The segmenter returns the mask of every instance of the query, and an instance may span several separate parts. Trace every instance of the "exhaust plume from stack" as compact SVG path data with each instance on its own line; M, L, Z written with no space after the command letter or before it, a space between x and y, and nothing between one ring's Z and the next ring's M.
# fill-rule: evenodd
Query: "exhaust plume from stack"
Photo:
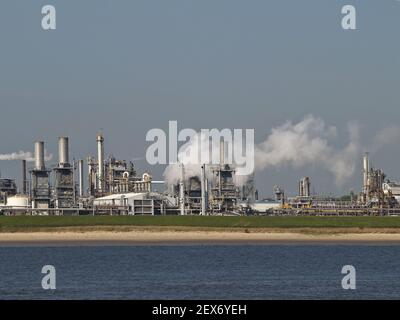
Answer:
M355 165L361 148L359 141L359 129L357 124L353 123L348 123L349 140L347 144L343 149L335 148L330 142L337 134L337 128L333 126L327 126L323 120L312 115L308 115L301 121L297 123L293 123L289 121L282 125L272 129L270 134L265 141L255 146L255 171L260 171L273 168L284 167L300 168L308 166L321 167L334 175L336 183L340 185L344 184L355 172ZM185 164L186 177L195 176L201 177L201 164L192 164L196 163L198 152L207 152L208 155L210 150L196 150L199 143L203 138L199 132L178 156L180 162ZM177 184L179 175L179 166L170 164L163 173L167 184ZM230 155L226 154L228 148L222 139L210 147L214 150L219 150L221 163L223 163L222 150L224 150L225 158ZM235 184L240 187L247 182L248 176L235 175ZM211 178L211 173L207 169L206 175Z
M10 161L21 160L25 160L28 162L34 162L35 160L33 153L28 151L18 151L20 152L15 152L7 154L0 154L0 161ZM53 157L53 155L47 153L47 150L45 150L45 161L51 161Z
M336 148L330 144L330 139L335 138L337 130L334 126L327 127L323 119L308 115L301 121L295 124L288 122L278 127L272 129L271 133L264 142L256 146L255 157L255 165L256 171L279 167L287 166L297 168L308 166L322 167L333 174L338 185L344 184L348 178L354 174L355 170L355 165L358 154L360 153L359 130L357 125L353 123L348 123L349 141L346 147L342 149Z

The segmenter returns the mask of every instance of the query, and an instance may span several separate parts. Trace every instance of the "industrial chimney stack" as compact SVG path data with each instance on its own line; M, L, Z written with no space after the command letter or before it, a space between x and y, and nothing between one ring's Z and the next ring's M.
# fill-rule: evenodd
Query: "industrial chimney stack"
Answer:
M104 191L104 138L101 132L97 136L98 156L98 188L100 191Z
M369 170L370 172L369 163L369 154L370 153L366 152L363 157L363 191L366 197L368 197L369 191Z
M35 143L35 169L38 170L45 170L44 155L44 143L43 141L39 141Z
M81 199L84 195L84 171L83 173L84 167L84 162L83 160L79 160L78 162L78 166L79 182L79 195Z
M69 141L68 137L59 137L59 167L61 168L65 168L70 167L69 160Z
M185 184L184 169L184 165L182 164L180 164L180 171L181 177L180 175L179 192L180 211L180 215L186 215L185 206Z
M206 178L206 170L205 165L204 163L201 167L201 215L206 215L207 213L207 201L206 196L207 198L206 187L207 183Z
M27 194L27 163L25 159L23 160L22 161L22 194Z

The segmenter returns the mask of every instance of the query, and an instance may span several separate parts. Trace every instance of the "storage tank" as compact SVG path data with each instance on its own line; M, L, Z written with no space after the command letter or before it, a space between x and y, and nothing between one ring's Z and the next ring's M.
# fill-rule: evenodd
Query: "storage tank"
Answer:
M10 207L26 208L30 207L29 202L29 197L26 195L16 195L7 198L7 206Z

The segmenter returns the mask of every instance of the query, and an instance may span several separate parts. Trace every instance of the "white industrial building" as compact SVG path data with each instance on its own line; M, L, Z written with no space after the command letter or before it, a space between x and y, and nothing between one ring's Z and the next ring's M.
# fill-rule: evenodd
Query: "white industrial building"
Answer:
M400 184L399 184L392 182L385 182L387 183L383 183L382 188L385 194L391 194L396 200L396 201L400 203Z
M254 211L261 213L265 213L269 211L270 210L277 209L281 207L281 202L267 199L268 200L262 200L249 203L244 202L240 203L240 207L244 208L248 207Z
M128 207L128 214L133 215L141 215L146 214L148 215L167 214L167 203L172 204L176 204L176 199L172 197L161 197L160 194L148 192L143 193L134 193L114 194L94 199L93 205L99 210L103 209L107 210L107 207L116 207L114 206Z

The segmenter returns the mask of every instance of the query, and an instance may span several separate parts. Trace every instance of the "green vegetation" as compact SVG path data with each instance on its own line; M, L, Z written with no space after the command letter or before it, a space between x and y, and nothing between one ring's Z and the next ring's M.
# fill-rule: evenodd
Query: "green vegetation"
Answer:
M400 217L306 217L302 216L280 217L239 217L203 216L95 216L0 216L0 232L13 231L32 231L45 228L78 227L115 226L129 226L136 227L141 226L180 227L221 228L400 228Z

